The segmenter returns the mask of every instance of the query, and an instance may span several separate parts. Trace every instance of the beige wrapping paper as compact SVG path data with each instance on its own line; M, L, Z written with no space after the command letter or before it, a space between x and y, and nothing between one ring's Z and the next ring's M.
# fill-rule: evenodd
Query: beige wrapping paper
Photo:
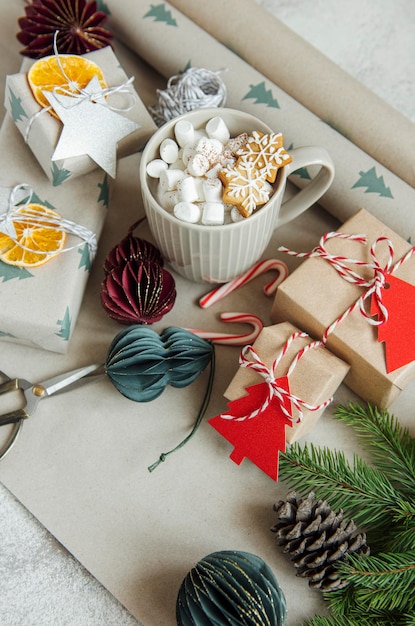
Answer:
M415 187L415 124L383 100L288 27L276 17L252 0L214 0L204 3L187 0L170 0L172 4L214 37L237 53L256 69L320 118L341 132L353 143L411 185Z
M286 495L286 485L273 482L250 462L239 468L228 459L223 441L206 422L224 408L223 393L237 367L239 348L217 346L216 373L208 412L195 438L152 473L146 468L190 432L206 388L207 371L190 386L182 389L167 388L159 398L149 403L135 403L121 396L107 379L59 394L44 401L26 423L14 448L0 464L0 481L72 555L146 626L174 626L177 591L184 576L197 561L214 550L241 549L261 556L276 574L286 596L290 614L288 626L294 626L323 608L321 596L307 591L302 580L296 578L288 561L275 547L275 540L269 529L273 522L272 503ZM99 296L105 258L110 249L124 237L130 225L143 215L138 176L140 153L121 159L106 221L74 333L67 354L47 353L36 348L5 342L1 346L1 369L11 376L19 375L31 380L43 379L87 364L104 361L111 340L123 327L107 317L100 304ZM218 306L204 311L196 304L207 288L175 276L178 296L173 310L152 328L158 332L170 325L209 329L220 332L246 332L246 326L223 324L218 318ZM224 310L250 311L255 300L255 313L267 324L272 302L261 293L261 277L252 284L227 297ZM139 94L148 105L156 88L161 86L159 76L115 42L122 66L135 75ZM333 218L314 208L300 217L296 231L299 237L314 240ZM333 422L329 407L309 436L318 436L319 426ZM56 189L57 194L66 195L72 182L85 182L85 176ZM152 240L145 223L136 235ZM23 140L10 120L17 142ZM297 599L301 593L305 601L299 607ZM28 152L41 175L42 170ZM22 175L28 170L22 162ZM315 223L322 216L324 224Z
M303 145L321 145L328 150L335 164L336 176L332 187L321 199L320 204L343 223L362 206L386 223L403 237L415 239L414 189L325 123L234 53L224 46L167 2L160 5L144 2L108 0L111 27L125 43L158 71L167 78L180 72L190 65L217 71L223 69L222 76L228 91L227 106L249 112L259 117L276 131L284 133L287 148ZM310 176L309 172L301 170L290 179L299 186Z
M204 420L196 437L151 475L146 467L190 431L207 381L205 376L186 389L168 389L152 404L135 404L120 396L106 380L45 399L34 416L27 421L13 450L0 464L0 481L33 516L146 626L175 626L175 601L180 582L195 562L213 550L242 549L259 555L271 566L287 598L288 614L287 626L295 626L325 610L322 595L312 590L293 571L292 565L275 545L275 538L269 529L275 521L272 504L286 497L287 485L270 480L251 463L235 466L227 457L226 444ZM120 327L105 315L98 301L103 262L107 253L125 234L127 228L143 214L137 174L140 154L121 159L109 211L69 351L64 355L6 342L1 345L1 370L35 380L104 359L108 345ZM177 277L178 298L173 311L154 327L157 332L169 325L185 325L223 332L246 330L222 325L217 316L219 310L253 311L268 325L271 303L261 292L261 277L229 296L223 304L204 311L196 305L206 288ZM293 247L314 245L321 233L333 228L336 220L316 206L274 235L268 254L284 241ZM350 459L357 448L356 437L331 416L335 407L329 406L306 439L315 444L341 448ZM36 587L37 577L30 574L38 566L36 554L28 563L28 571L19 580L19 554L14 562L9 550L4 554L0 551L1 570L28 595L28 605L22 608L23 622L31 623L30 599L47 602L45 586ZM218 346L214 387L207 418L223 411L223 394L237 367L239 348ZM136 89L147 105L151 104L154 91L165 83L136 56L125 51L115 42L118 56L129 75L136 75ZM414 433L413 410L415 386L397 399L394 409L402 424ZM15 4L1 0L8 33L13 31ZM336 394L336 404L357 399L343 384ZM75 602L80 588L67 578ZM58 549L63 576L68 576L63 553ZM1 150L2 168L7 164L7 155ZM12 35L0 43L12 47ZM145 228L138 234L149 240L150 234ZM90 619L89 606L84 619L99 620L96 613ZM49 551L57 550L52 543L45 541ZM24 532L15 541L25 541ZM67 194L67 184L59 192Z
M322 338L324 331L348 309L364 292L363 288L346 280L324 259L316 257L307 259L280 285L274 303L271 316L275 323L288 320L316 339ZM377 329L365 319L360 310L356 309L336 326L335 330L328 337L327 346L335 354L352 366L344 382L365 401L373 403L381 408L387 408L415 376L415 361L387 374L385 358L385 345L377 341ZM371 262L370 248L377 238L386 237L392 242L395 251L394 264L410 250L411 245L363 209L339 228L339 232L351 234L364 234L367 238L367 245L345 239L334 239L326 244L329 253L363 261L367 263ZM415 285L415 257L402 264L393 275L411 284ZM380 244L376 250L382 268L386 262L387 246ZM373 277L373 270L351 264L351 268L369 279Z
M289 377L290 392L308 404L314 406L318 406L331 398L345 377L349 369L349 365L334 355L327 349L323 347L319 347L308 350L297 363ZM288 322L283 322L263 329L252 346L264 364L269 368L292 334L300 330ZM263 382L263 378L252 369L240 367L224 393L225 397L232 402L246 394L246 387ZM323 413L324 409L312 411L304 407L302 420L286 428L286 443L293 443L310 432ZM274 372L276 378L285 375L298 352L313 341L311 338L300 338L294 340L282 358ZM296 417L295 410L292 417Z
M72 235L67 235L65 246L83 245L72 250L60 254L43 265L35 268L19 268L0 261L0 340L20 343L64 354L68 349L78 316L85 288L89 277L92 261L87 243ZM107 213L110 193L110 183L107 175L101 170L96 169L83 177L69 181L65 186L65 194L47 180L32 153L28 149L9 115L6 115L0 133L0 145L3 154L7 154L7 160L0 169L0 187L11 188L24 182L31 186L34 194L32 201L52 207L63 217L90 230L99 239Z
M27 138L27 144L39 162L45 173L55 187L72 178L89 173L97 168L95 161L87 154L56 161L51 160L62 131L62 123L50 114L46 112L38 114L41 108L34 98L27 80L27 71L32 63L26 58L21 72L7 76L5 95L5 106L23 137ZM121 158L139 151L156 127L149 113L135 90L133 85L129 86L130 95L122 95L117 103L118 107L132 107L120 114L139 125L137 130L122 139L117 146L117 157ZM98 65L102 70L106 81L109 87L115 87L123 84L129 79L110 46L87 54L83 56Z

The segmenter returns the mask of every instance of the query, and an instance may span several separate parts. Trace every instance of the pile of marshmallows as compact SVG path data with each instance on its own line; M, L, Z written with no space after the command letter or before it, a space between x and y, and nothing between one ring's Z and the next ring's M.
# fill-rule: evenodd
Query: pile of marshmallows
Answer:
M166 138L160 143L159 156L148 163L146 169L148 176L157 180L156 199L162 207L183 222L213 226L226 224L240 221L251 215L258 206L265 204L273 193L273 188L271 183L275 181L277 169L292 160L282 146L282 133L266 135L255 130L250 136L244 132L233 138L223 118L217 116L210 119L205 126L196 129L190 121L180 120L174 126L174 139Z

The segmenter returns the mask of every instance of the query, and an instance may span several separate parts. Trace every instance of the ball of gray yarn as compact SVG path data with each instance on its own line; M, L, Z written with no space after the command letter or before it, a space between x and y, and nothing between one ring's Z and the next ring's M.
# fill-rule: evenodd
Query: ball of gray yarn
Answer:
M203 68L191 67L184 72L180 74L172 76L168 81L166 90L157 90L157 105L148 108L156 124L160 126L166 122L190 111L200 108L219 107L224 106L226 99L226 87L218 72L211 71Z

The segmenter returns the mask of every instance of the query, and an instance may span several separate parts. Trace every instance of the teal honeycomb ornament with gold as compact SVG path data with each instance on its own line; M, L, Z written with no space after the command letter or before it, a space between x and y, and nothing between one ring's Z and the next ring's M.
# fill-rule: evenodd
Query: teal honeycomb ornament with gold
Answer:
M178 626L239 626L284 626L286 622L286 602L285 597L270 567L259 557L250 553L241 551L218 551L210 554L198 562L186 575L179 589L176 605L176 617Z

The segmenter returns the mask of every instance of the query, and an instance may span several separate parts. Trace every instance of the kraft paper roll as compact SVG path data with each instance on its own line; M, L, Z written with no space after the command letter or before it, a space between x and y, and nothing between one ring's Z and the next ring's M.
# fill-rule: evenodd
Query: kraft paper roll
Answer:
M114 33L128 46L167 79L190 66L203 67L214 71L223 70L221 75L227 87L227 107L246 111L260 118L277 132L283 132L287 148L303 145L321 145L328 150L335 164L336 176L332 187L321 199L320 204L343 223L363 207L384 222L404 238L415 241L414 189L307 109L297 101L167 2L157 5L126 0L122 3L112 0L107 0L110 16L109 23ZM310 173L306 171L300 171L290 179L300 187L307 183Z
M208 3L197 3L186 0L171 0L171 4L221 42L242 56L246 61L315 114L341 132L351 141L408 183L415 187L415 124L310 44L268 11L252 0L212 0Z

